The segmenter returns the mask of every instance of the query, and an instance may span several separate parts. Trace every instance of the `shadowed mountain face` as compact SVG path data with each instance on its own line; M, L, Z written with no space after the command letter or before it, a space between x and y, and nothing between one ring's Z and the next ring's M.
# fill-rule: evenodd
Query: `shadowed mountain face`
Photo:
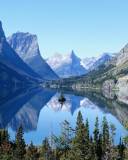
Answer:
M7 38L8 42L12 48L16 51L22 60L30 66L28 67L30 67L43 78L46 79L50 80L51 79L58 79L58 77L55 73L45 61L42 57L40 53L40 52L37 40L37 36L29 33L18 32L14 34L11 36Z
M13 88L14 91L17 87L22 87L20 88L27 86L25 85L31 82L28 82L27 78L24 76L20 74L14 70L8 67L7 65L0 62L0 90L1 90L0 94L2 94L4 89L6 89L6 91L11 90Z
M51 98L55 93L55 91L43 90L40 88L28 88L30 89L19 90L16 92L12 92L14 93L9 96L3 99L0 106L0 128L4 128L8 126L10 126L15 130L17 130L20 125L22 125L24 129L25 132L28 131L36 129L40 111L43 107Z
M40 76L36 73L25 63L24 62L17 54L10 46L7 42L4 33L2 26L2 24L0 21L0 62L4 64L10 68L14 70L22 75L23 75L34 78L40 78Z

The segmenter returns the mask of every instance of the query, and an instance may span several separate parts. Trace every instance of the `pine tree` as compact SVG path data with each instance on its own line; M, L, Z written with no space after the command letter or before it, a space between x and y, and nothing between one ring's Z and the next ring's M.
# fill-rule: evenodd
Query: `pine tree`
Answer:
M38 160L39 159L39 155L38 150L33 144L32 141L27 149L26 156L26 160Z
M118 160L124 160L125 156L124 152L125 150L125 146L121 138L120 137L120 141L118 147Z
M53 156L51 147L50 146L49 142L47 138L46 138L43 140L41 152L41 157L45 159L43 160L52 160Z
M110 141L109 138L110 138L109 133L109 127L106 117L104 117L102 123L102 134L103 140L102 138L103 148L103 152L105 152L107 148L107 146L108 146Z
M103 158L103 159L107 160L105 159L110 159L111 160L111 143L109 131L109 127L106 117L103 118L102 127L102 144Z
M23 129L21 125L18 129L16 136L15 143L16 146L14 154L15 158L16 159L20 160L24 160L24 158L26 151L26 147L25 149L26 145L23 137L24 132L23 134Z
M96 118L95 126L94 130L93 135L94 133L94 143L97 144L99 139L99 121L97 116Z
M72 160L74 156L76 158L74 159L81 160L85 160L89 158L88 155L89 155L88 150L89 152L89 148L88 144L90 143L88 143L86 138L88 137L87 129L84 124L83 122L83 118L81 112L79 112L77 118L76 127L76 131L75 136L73 140L71 149L70 158L68 158Z
M89 146L89 123L87 118L86 120L85 128L85 132L86 144L87 142Z
M94 134L94 146L96 155L98 160L100 160L102 155L100 154L102 154L101 147L102 147L101 144L102 146L101 135L99 137L99 122L98 117L96 117L95 126L93 134Z
M3 142L1 146L2 152L0 156L0 159L3 160L1 159L6 160L12 160L13 158L13 149L11 143L4 141L6 142Z
M9 142L9 135L7 130L3 129L1 129L0 132L0 145L4 142Z
M7 130L3 129L1 129L0 132L0 159L4 159L9 160L11 159L13 154L12 155L13 151L12 143L10 143L9 139L9 135Z
M99 160L101 160L103 155L102 144L102 135L100 133L98 139L97 144L97 148L96 152L97 158Z
M60 144L60 147L63 152L63 157L66 158L70 149L71 142L72 136L73 135L72 128L70 126L69 122L65 120L62 124L61 127L61 131L60 142L59 140Z

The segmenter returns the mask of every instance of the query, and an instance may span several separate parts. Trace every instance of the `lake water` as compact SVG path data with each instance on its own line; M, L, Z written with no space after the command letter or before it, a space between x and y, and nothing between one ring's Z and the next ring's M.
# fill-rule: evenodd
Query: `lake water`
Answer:
M90 128L90 133L92 134L96 117L99 117L100 126L104 116L106 116L108 122L114 124L116 128L115 142L118 143L120 137L128 135L128 132L124 126L127 121L128 123L128 105L123 102L119 101L117 96L110 95L106 97L99 93L89 92L88 91L84 92L71 92L63 91L63 94L67 101L62 105L57 101L60 96L60 91L51 90L47 89L36 88L34 89L21 89L13 91L7 91L5 90L0 92L0 128L7 128L9 131L11 140L15 138L15 133L18 127L22 124L24 131L24 136L26 143L30 143L32 140L34 144L41 144L43 139L51 135L52 134L59 135L61 131L61 126L60 128L61 123L65 120L69 121L72 127L74 127L76 122L76 118L79 111L81 111L85 121L88 117Z

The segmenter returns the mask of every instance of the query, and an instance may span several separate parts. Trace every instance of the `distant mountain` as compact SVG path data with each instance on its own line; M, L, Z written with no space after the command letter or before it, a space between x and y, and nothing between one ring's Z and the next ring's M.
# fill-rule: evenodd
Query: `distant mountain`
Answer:
M86 70L90 71L94 69L96 69L101 65L106 63L111 60L114 55L115 54L104 53L102 54L101 55L97 57L85 58L81 60L81 64Z
M73 50L71 53L66 55L58 54L58 53L51 57L47 59L47 62L56 73L57 74L61 77L66 77L64 78L68 77L73 76L78 76L86 73L86 69L81 65L81 59L78 57L76 55Z
M56 73L61 77L65 78L73 76L79 76L87 73L93 70L98 69L98 67L108 62L112 59L115 54L104 53L97 57L93 57L81 59L75 55L74 51L73 50L70 54L64 55L57 53L51 57L47 59L47 62Z
M112 91L116 89L121 91L122 90L126 92L128 92L128 87L127 89L128 81L128 45L124 45L126 46L118 53L112 54L112 56L110 58L108 54L106 57L106 53L103 59L100 59L100 62L102 62L105 60L106 62L105 62L97 68L95 67L97 69L92 70L86 74L81 76L72 77L65 79L60 83L61 87L65 86L63 87L70 89L70 88L76 90L76 89L79 90L84 88L88 88L92 89L93 88L102 89L103 91L107 91L110 95L110 91ZM54 82L54 88L56 84ZM57 87L59 86L57 83ZM107 61L106 60L107 58Z
M41 77L30 68L17 54L10 46L6 40L6 38L2 27L2 23L0 21L0 62L2 63L11 69L24 76L30 77L35 79L36 78L41 79Z
M26 63L37 73L43 78L46 79L58 79L58 77L50 67L41 56L38 44L37 37L36 35L33 35L29 33L18 32L16 33L15 33L11 36L7 38L8 42L12 48L16 51L22 60Z

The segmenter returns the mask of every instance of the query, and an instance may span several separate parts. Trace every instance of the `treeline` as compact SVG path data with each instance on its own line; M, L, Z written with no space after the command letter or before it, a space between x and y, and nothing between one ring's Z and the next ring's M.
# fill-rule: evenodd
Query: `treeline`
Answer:
M94 134L90 136L89 125L88 119L84 124L83 118L81 112L79 112L77 118L76 127L74 128L71 127L69 122L65 120L62 124L61 127L61 132L60 136L57 136L53 135L49 138L45 138L43 141L41 146L36 146L31 142L29 145L25 144L25 141L23 137L23 130L22 126L20 126L16 134L15 140L11 141L9 137L8 131L4 129L0 130L0 160L128 160L128 137L125 137L122 141L121 137L118 145L115 145L114 141L114 137L116 132L116 128L113 124L109 125L105 117L104 117L102 122L102 126L99 126L99 122L98 117L96 118L95 127L93 133Z

